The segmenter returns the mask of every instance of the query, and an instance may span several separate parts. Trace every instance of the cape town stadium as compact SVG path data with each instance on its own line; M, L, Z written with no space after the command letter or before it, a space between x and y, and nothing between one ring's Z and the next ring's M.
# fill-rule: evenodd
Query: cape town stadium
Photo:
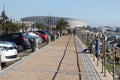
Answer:
M54 28L56 25L56 23L58 19L62 18L66 20L69 24L70 27L72 28L76 27L80 27L87 26L88 22L85 20L78 19L72 18L60 17L46 16L29 16L31 17L27 17L21 18L21 21L26 22L33 22L42 23L46 25L47 26L49 26L50 23Z

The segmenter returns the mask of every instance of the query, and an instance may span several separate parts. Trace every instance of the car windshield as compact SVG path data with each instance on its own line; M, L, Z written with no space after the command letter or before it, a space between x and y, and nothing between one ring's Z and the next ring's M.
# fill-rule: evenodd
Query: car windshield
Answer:
M36 36L32 36L26 33L23 34L23 35L28 38L38 38Z

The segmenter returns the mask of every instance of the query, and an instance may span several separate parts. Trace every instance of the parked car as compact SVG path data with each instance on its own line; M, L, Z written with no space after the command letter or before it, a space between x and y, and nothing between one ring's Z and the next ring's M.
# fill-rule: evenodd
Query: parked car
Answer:
M17 46L15 42L5 41L0 41L2 47L2 42L3 44L4 42L3 47L6 42L6 44L9 43L13 48L17 49Z
M38 35L33 32L29 32L26 34L30 34L28 35L38 38L38 42L41 43L45 42L44 41L41 36Z
M31 45L27 37L24 36L25 33L19 32L17 33L13 33L2 35L0 36L0 40L4 41L8 41L15 42L16 43L18 52L22 52L24 50L31 48Z
M45 31L47 35L49 35L51 39L51 40L55 40L56 34L53 33L53 31Z
M28 33L24 34L25 37L27 37L31 44L31 47L33 42L33 41L37 39L38 40L38 44L42 43L44 41L41 41L41 38L36 36L33 36Z
M40 36L41 37L43 37L41 38L45 41L44 42L48 41L49 36L47 34L45 31L39 31L41 30L37 31L34 31L34 33Z
M15 43L14 42L0 41L0 52L1 58L1 62L5 64L6 63L17 59L17 54L18 54L16 49L15 48L17 47Z

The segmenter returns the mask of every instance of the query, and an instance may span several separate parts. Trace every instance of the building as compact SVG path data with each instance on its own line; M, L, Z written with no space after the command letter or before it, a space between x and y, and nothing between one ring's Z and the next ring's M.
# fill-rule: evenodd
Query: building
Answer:
M62 18L66 20L69 24L70 28L79 27L87 26L88 22L84 20L77 19L71 18L60 17L46 16L29 16L31 17L27 17L21 18L21 21L26 22L30 22L30 24L34 22L41 23L42 23L47 26L52 27L56 27L56 23L58 19Z

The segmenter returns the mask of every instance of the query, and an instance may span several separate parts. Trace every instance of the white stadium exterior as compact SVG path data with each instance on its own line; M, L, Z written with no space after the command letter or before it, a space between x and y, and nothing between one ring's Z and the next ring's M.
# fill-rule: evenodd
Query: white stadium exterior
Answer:
M37 22L38 23L42 23L46 25L47 26L51 25L53 27L57 26L56 25L56 21L61 18L65 19L69 24L70 28L79 27L87 26L88 22L84 20L77 19L71 18L60 17L56 17L50 16L52 17L48 16L29 16L31 17L27 17L21 18L22 23L23 22L30 22L31 24Z

